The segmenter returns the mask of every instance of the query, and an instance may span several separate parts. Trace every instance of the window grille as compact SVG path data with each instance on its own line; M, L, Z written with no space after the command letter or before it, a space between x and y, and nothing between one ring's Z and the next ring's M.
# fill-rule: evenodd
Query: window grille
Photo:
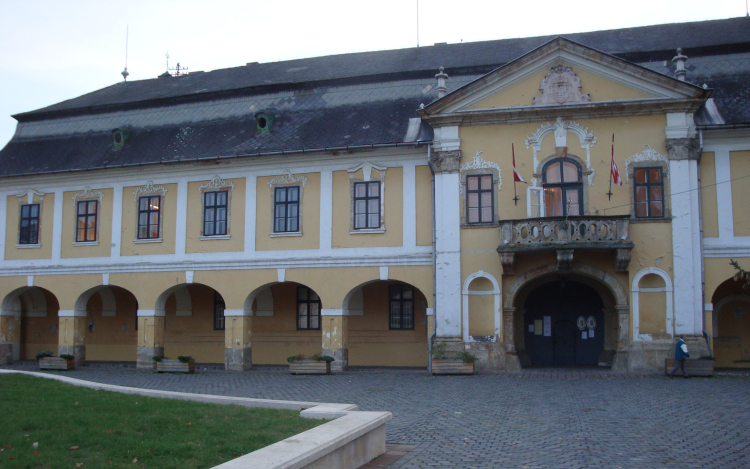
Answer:
M275 188L274 214L274 232L278 233L283 232L299 232L299 186L291 186L289 187L279 187Z
M648 167L646 168L636 168L634 172L635 212L637 218L659 218L664 216L664 206L663 187L662 168L658 167Z
M358 182L354 184L354 229L375 229L380 228L381 222L380 217L381 201L380 203L381 192L380 181L373 181L369 182Z
M21 206L19 244L39 244L39 224L40 204L28 204Z
M297 290L297 305L298 309L297 318L297 330L320 330L320 324L321 302L318 295L312 290L304 286L299 286Z
M490 223L494 221L493 186L492 175L477 175L473 176L467 176L467 219L468 223Z
M161 196L145 196L139 198L138 231L138 239L155 239L159 238L160 228L160 212L161 204L160 202Z
M98 200L90 200L88 201L79 201L77 204L77 219L76 242L89 242L96 241L98 206Z
M204 219L203 236L218 236L227 234L227 191L204 192Z
M389 329L414 329L414 292L412 286L404 284L389 285L389 295L390 299L389 312Z

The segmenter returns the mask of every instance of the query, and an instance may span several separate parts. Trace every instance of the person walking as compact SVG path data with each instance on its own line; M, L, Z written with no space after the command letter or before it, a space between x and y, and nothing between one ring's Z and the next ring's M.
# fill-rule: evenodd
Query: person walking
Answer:
M672 369L668 372L668 376L672 378L678 369L681 369L684 378L688 378L689 376L686 371L685 364L685 360L689 355L688 349L686 344L684 341L684 336L680 335L676 343L675 348L675 358L676 362Z

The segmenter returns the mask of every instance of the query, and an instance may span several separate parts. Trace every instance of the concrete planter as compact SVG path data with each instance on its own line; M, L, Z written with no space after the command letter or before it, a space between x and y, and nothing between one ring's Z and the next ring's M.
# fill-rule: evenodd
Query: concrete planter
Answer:
M159 372L190 373L194 373L195 369L195 360L193 359L187 362L182 362L177 359L173 359L163 358L162 360L156 363L156 371Z
M465 362L461 360L453 359L437 359L433 358L431 361L432 365L432 375L471 375L475 373L475 362Z
M310 360L296 360L289 363L290 374L311 375L325 375L331 373L331 363L326 361Z
M692 376L707 377L712 377L714 370L714 360L702 359L687 359L685 362L685 369L688 375ZM673 359L665 359L665 373L669 372L677 361Z
M44 370L70 370L75 368L75 359L66 359L59 357L44 357L39 360L39 369Z

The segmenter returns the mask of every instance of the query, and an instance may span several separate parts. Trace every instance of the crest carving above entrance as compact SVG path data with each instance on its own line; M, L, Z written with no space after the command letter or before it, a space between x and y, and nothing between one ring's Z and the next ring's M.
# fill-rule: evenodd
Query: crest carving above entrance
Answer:
M567 66L558 65L553 67L541 82L540 89L543 95L533 98L532 105L549 105L590 102L590 94L581 94L581 82L579 77L575 74L571 68Z

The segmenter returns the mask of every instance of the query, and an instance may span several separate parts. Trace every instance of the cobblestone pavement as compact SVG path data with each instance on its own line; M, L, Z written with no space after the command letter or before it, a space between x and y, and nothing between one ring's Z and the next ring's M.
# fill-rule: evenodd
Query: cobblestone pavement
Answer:
M661 375L624 375L593 369L571 370L539 370L489 375L432 377L422 370L369 369L330 376L291 376L282 368L260 368L247 372L204 371L201 366L195 375L145 373L126 368L90 366L65 375L97 382L154 389L273 399L355 403L363 410L389 410L394 418L387 426L387 442L417 446L392 464L390 468L614 468L750 468L750 373L727 373L713 378L669 379ZM23 365L4 368L24 369Z

